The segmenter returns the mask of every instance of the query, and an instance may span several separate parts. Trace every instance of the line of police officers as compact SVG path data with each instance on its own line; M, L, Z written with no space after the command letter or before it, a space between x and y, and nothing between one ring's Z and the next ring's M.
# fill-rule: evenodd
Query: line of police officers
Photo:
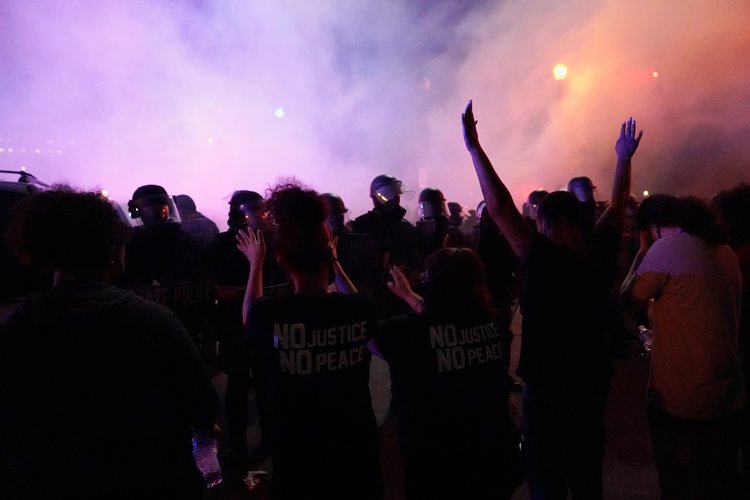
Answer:
M185 194L171 198L162 186L146 185L137 188L127 206L132 220L139 222L126 249L126 273L120 285L172 309L183 322L201 351L208 366L217 368L227 374L225 404L230 452L226 460L240 468L249 460L259 460L267 455L268 436L264 435L258 448L248 454L247 441L248 395L254 382L261 430L269 428L268 399L264 360L248 342L241 316L242 299L249 270L249 263L236 247L236 232L247 227L264 232L269 255L273 255L274 223L270 220L264 199L258 192L242 190L234 192L229 202L228 230L219 234L215 224L198 212L192 199ZM415 226L404 218L406 211L401 205L401 195L406 193L401 181L390 175L378 175L369 185L373 209L345 225L344 216L347 210L341 198L329 192L320 196L329 209L328 225L332 235L338 239L338 258L358 289L370 289L377 302L379 318L384 318L409 311L407 307L387 290L388 269L395 265L404 269L417 291L424 281L423 264L425 257L442 246L471 247L478 249L490 271L491 286L499 307L498 326L510 341L510 304L516 297L517 262L489 217L480 217L483 223L461 228L451 223L448 205L441 190L426 188L419 195L419 220ZM265 297L292 293L290 281L273 257L265 260L263 273Z

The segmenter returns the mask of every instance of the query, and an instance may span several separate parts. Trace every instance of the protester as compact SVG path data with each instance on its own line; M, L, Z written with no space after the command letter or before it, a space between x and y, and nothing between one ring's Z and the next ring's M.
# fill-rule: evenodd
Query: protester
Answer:
M707 205L696 198L679 199L668 195L653 195L642 202L636 214L641 246L623 288L623 302L633 308L642 307L653 301L653 335L651 355L651 370L647 396L649 429L663 499L731 499L740 498L737 460L741 411L747 404L738 339L742 286L742 278L735 254L724 243L725 237Z
M275 229L267 215L267 207L262 195L254 191L238 190L230 198L228 216L228 230L219 234L208 248L206 255L209 276L213 285L214 306L212 318L213 332L218 341L218 368L227 375L225 397L226 431L229 443L229 452L222 448L222 457L228 477L243 475L249 463L260 463L270 452L269 436L270 428L264 367L258 348L250 345L244 331L242 308L246 280L249 270L248 261L236 246L237 234L249 227L254 231L262 231L272 240ZM260 441L254 450L248 450L248 438L247 433L249 410L248 399L253 383L253 376L256 380L256 404L261 435ZM268 259L265 263L264 281L263 285L281 294L289 292L288 279L273 259Z
M265 258L264 233L244 232L238 233L238 246L251 263L243 311L247 321L248 335L262 347L270 372L273 420L273 498L279 499L325 498L330 499L383 499L383 488L376 441L376 427L369 390L369 353L367 345L375 330L375 305L369 297L357 293L338 262L325 223L326 213L318 194L295 183L278 185L271 193L268 203L278 227L275 239L275 253L280 263L289 273L294 284L294 294L284 297L262 298L262 264ZM335 271L337 287L345 293L327 293L328 273L332 265Z
M10 227L10 242L16 253L39 268L53 271L53 289L30 296L0 329L0 446L9 466L8 484L0 486L3 498L32 499L66 498L161 499L206 499L208 494L191 452L192 432L212 433L218 400L198 353L183 325L168 309L110 284L123 273L124 247L128 230L109 201L96 194L62 188L28 197L18 205Z
M743 492L746 497L750 497L750 389L750 324L750 185L741 184L730 190L722 191L711 202L728 232L729 244L737 257L743 277L742 308L739 336L739 344L743 357L743 369L745 378L746 392L749 398L741 434Z
M404 218L406 211L401 205L401 196L404 192L402 182L391 175L382 174L375 177L370 183L370 196L374 208L351 222L351 230L355 233L371 234L377 253L377 263L370 269L371 279L367 280L371 284L371 290L377 305L379 319L409 311L406 307L388 292L386 282L388 268L393 265L405 266L417 272L421 271L421 262L418 249L418 242L414 225Z
M490 214L518 257L526 263L527 275L523 303L522 345L518 374L524 379L523 428L528 481L532 499L566 499L569 487L575 498L602 498L602 462L604 443L604 409L612 371L606 344L606 307L612 282L630 183L631 160L641 138L632 119L623 124L615 148L617 160L610 208L602 215L589 236L585 240L581 232L579 202L572 194L560 191L546 195L539 207L535 232L517 209L508 190L499 177L479 142L471 101L463 116L464 137Z
M424 299L415 293L403 273L396 266L390 271L393 279L390 288L417 312L379 322L376 338L377 350L391 366L392 409L398 420L400 453L404 461L406 499L509 499L513 491L523 480L518 434L508 415L508 395L505 383L506 367L502 335L493 320L495 316L482 264L474 252L468 249L444 248L433 253L427 260L427 292Z

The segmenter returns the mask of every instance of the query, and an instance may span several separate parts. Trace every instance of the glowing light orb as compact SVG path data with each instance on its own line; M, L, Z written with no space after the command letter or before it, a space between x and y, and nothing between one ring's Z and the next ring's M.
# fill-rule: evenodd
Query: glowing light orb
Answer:
M280 119L284 117L285 116L285 112L283 107L278 107L275 111L274 113L276 117Z
M658 78L659 76L659 72L657 71L653 71L652 73L652 77L654 78Z
M41 150L38 148L37 147L34 151L36 155L37 154L41 153Z
M105 189L101 190L101 195L104 197L108 197L109 195L109 191Z
M214 139L209 137L207 141L209 145L212 145L214 143Z
M645 190L643 192L643 196L645 197L649 196L649 191Z
M22 166L21 165L20 170L25 172L27 167L26 166Z
M559 81L565 79L568 73L568 67L562 63L558 63L552 70L554 78Z
M427 92L429 92L431 88L431 82L429 78L424 76L422 86L424 91Z

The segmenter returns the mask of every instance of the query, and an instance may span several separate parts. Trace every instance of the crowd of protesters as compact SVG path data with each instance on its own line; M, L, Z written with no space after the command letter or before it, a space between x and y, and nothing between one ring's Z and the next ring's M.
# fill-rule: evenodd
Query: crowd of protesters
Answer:
M533 191L519 211L500 175L481 146L471 102L462 116L464 140L485 200L467 217L435 187L419 194L420 219L415 226L405 219L400 180L379 174L369 185L373 209L345 224L345 201L333 193L319 193L291 178L264 193L238 189L230 199L226 232L200 213L189 195L170 197L162 186L144 185L135 190L126 215L103 196L61 186L23 199L14 209L6 239L20 261L51 275L51 288L29 296L0 328L0 495L4 498L211 498L191 451L191 437L225 432L229 449L221 450L226 479L235 479L265 457L273 461L272 494L275 499L383 499L384 491L369 384L371 355L388 363L407 499L509 499L525 479L531 499L601 499L605 438L604 415L613 371L611 358L621 353L629 322L650 332L651 373L645 405L661 493L664 499L738 499L750 496L750 412L748 402L750 339L750 186L742 185L714 196L710 204L696 198L654 194L637 206L630 193L632 161L642 138L632 118L623 123L616 140L611 200L597 203L589 177L573 177L566 191ZM509 372L511 324L518 305L522 318L518 384ZM248 395L254 387L262 438L257 449L247 450ZM210 379L216 369L226 373L226 430L215 426L219 400ZM509 415L509 390L522 390L522 426L518 430Z

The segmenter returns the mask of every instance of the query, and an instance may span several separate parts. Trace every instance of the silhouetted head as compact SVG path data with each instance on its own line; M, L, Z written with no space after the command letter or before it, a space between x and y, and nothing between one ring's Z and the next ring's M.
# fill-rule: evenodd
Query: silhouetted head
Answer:
M425 295L425 312L438 315L445 314L455 314L458 310L464 313L480 311L490 314L492 310L490 295L484 266L476 253L467 248L459 248L447 247L437 250L428 257L426 263L427 287Z
M275 238L275 250L280 264L290 272L300 274L313 273L330 264L330 251L328 247L330 238L328 230L324 223L326 219L326 209L317 192L306 187L295 181L291 181L276 186L271 190L268 199L268 206L274 219L278 225Z
M268 226L267 215L267 209L265 201L259 193L245 190L240 190L234 192L229 202L229 217L227 222L229 227L236 230L246 227L249 227L255 230Z
M402 182L391 175L381 174L374 178L370 185L370 197L372 198L374 207L391 208L396 208L400 207L400 197L403 193Z
M419 195L419 215L420 219L427 220L435 219L442 216L447 218L449 214L447 203L442 191L436 188L424 188Z
M530 192L527 198L526 202L523 206L524 211L523 216L532 221L535 221L537 217L538 207L541 202L541 200L549 194L546 190L535 190Z
M179 213L172 198L167 193L163 187L158 185L146 185L138 187L133 194L132 199L127 203L131 219L140 219L144 226L180 221Z
M53 190L26 197L14 207L7 235L10 247L22 262L28 263L43 271L56 271L84 276L116 267L122 273L121 252L129 235L130 228L110 201L96 193L76 191L66 186L60 186Z
M659 227L679 227L678 212L679 199L674 196L666 194L654 194L644 199L639 206L636 213L636 224L639 231L648 230L651 225Z
M174 200L181 219L184 220L192 216L197 213L197 208L195 202L189 195L181 194L174 196Z
M567 191L573 193L580 202L587 203L595 203L594 192L596 188L590 178L583 176L579 177L575 177L570 180L568 184Z
M327 214L326 224L328 225L330 231L336 234L346 230L344 220L345 220L345 216L348 211L342 199L337 195L330 193L325 193L320 195L320 198L326 208Z
M722 191L711 200L712 207L718 214L721 221L727 230L730 244L735 248L741 245L750 244L750 185L746 184L741 184L730 190Z
M581 210L580 203L576 197L571 193L564 191L553 191L543 198L538 207L536 223L538 231L548 237L553 230L560 228L576 228L580 230L580 216Z

